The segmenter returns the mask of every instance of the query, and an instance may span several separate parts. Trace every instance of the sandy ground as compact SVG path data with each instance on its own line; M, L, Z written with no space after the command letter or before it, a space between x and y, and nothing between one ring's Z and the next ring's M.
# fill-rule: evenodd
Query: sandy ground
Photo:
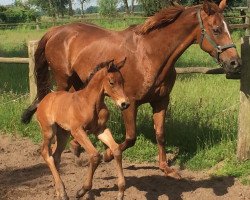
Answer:
M250 200L250 187L242 185L239 181L232 177L213 178L209 177L207 173L203 172L194 172L183 170L180 172L183 178L180 180L175 180L164 177L162 172L158 169L156 164L135 164L124 161L123 165L126 182L125 200L145 200L143 199L154 200L158 199L165 200L220 200L224 199L233 200ZM12 200L16 199L27 200L47 200L54 199L54 189L52 176L40 155L40 149L39 145L34 145L30 140L17 137L12 137L4 135L0 135L0 200ZM110 163L101 163L95 174L93 184L93 189L89 195L90 199L115 199L117 193L116 178L116 174L113 161ZM65 184L68 196L74 200L76 192L81 187L86 171L86 166L79 167L74 164L74 159L70 151L63 152L60 173ZM84 154L81 157L86 158Z

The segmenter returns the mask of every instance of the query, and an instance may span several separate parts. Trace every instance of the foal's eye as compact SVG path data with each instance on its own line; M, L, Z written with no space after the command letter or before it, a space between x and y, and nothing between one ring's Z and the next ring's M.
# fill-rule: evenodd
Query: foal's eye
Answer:
M109 82L109 83L112 87L114 84L114 80L110 79Z

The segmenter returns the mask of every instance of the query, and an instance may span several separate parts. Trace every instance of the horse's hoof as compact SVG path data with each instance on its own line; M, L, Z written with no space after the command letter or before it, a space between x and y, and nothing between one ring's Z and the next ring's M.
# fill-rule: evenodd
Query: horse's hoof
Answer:
M83 147L82 149L81 146L73 141L71 141L70 144L70 150L74 156L75 154L76 157L80 157L80 155L83 151Z
M182 178L180 174L175 170L172 170L172 172L171 172L166 173L165 171L165 176L171 178L178 180L180 180Z
M80 198L84 196L87 192L87 190L83 188L77 191L76 198Z
M84 167L88 165L89 163L90 162L86 159L84 159L80 156L81 157L75 157L77 156L74 157L75 161L75 165L79 167Z
M104 162L111 162L109 161L113 160L114 157L110 149L107 149L103 154L103 158Z

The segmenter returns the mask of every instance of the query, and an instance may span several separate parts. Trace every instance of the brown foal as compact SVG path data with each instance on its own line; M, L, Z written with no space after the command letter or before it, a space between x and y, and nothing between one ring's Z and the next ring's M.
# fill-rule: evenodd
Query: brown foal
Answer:
M125 181L122 168L122 153L119 146L114 140L110 131L106 126L109 114L106 106L104 102L105 95L111 97L122 111L130 105L128 99L124 92L123 86L124 82L123 78L118 68L123 67L125 60L114 66L113 61L105 62L98 65L90 75L86 82L89 82L84 89L71 93L64 91L50 93L41 101L37 107L36 115L42 130L43 138L43 143L41 153L45 161L49 167L54 178L57 197L63 200L68 199L63 182L62 181L56 167L60 162L60 156L65 146L65 142L61 143L63 135L61 135L61 132L56 131L57 127L60 127L67 131L69 131L74 138L85 150L89 156L89 167L86 179L81 190L77 191L77 198L81 197L92 188L93 175L101 159L101 156L88 137L88 133L93 133L106 145L110 148L115 158L118 175L118 187L119 191L118 195L118 199L123 199L125 187ZM50 147L51 141L56 134L57 140L57 147L53 155Z

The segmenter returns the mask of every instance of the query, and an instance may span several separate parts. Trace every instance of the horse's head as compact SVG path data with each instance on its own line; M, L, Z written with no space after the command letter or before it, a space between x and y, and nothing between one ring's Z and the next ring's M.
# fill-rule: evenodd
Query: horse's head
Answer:
M213 57L220 63L221 63L226 73L230 78L230 74L240 74L241 68L241 60L237 52L235 45L233 44L231 36L226 23L222 14L222 13L226 6L226 0L222 0L219 5L219 6L212 2L207 0L205 0L203 4L203 8L197 11L197 18L199 22L199 25L197 39L202 49L207 52Z
M115 102L121 110L127 109L129 106L130 105L128 97L125 95L124 90L124 80L121 73L120 72L120 68L125 64L126 58L124 60L117 64L113 64L115 63L112 61L109 62L107 66L107 75L105 78L103 83L104 89L105 94L111 97Z

